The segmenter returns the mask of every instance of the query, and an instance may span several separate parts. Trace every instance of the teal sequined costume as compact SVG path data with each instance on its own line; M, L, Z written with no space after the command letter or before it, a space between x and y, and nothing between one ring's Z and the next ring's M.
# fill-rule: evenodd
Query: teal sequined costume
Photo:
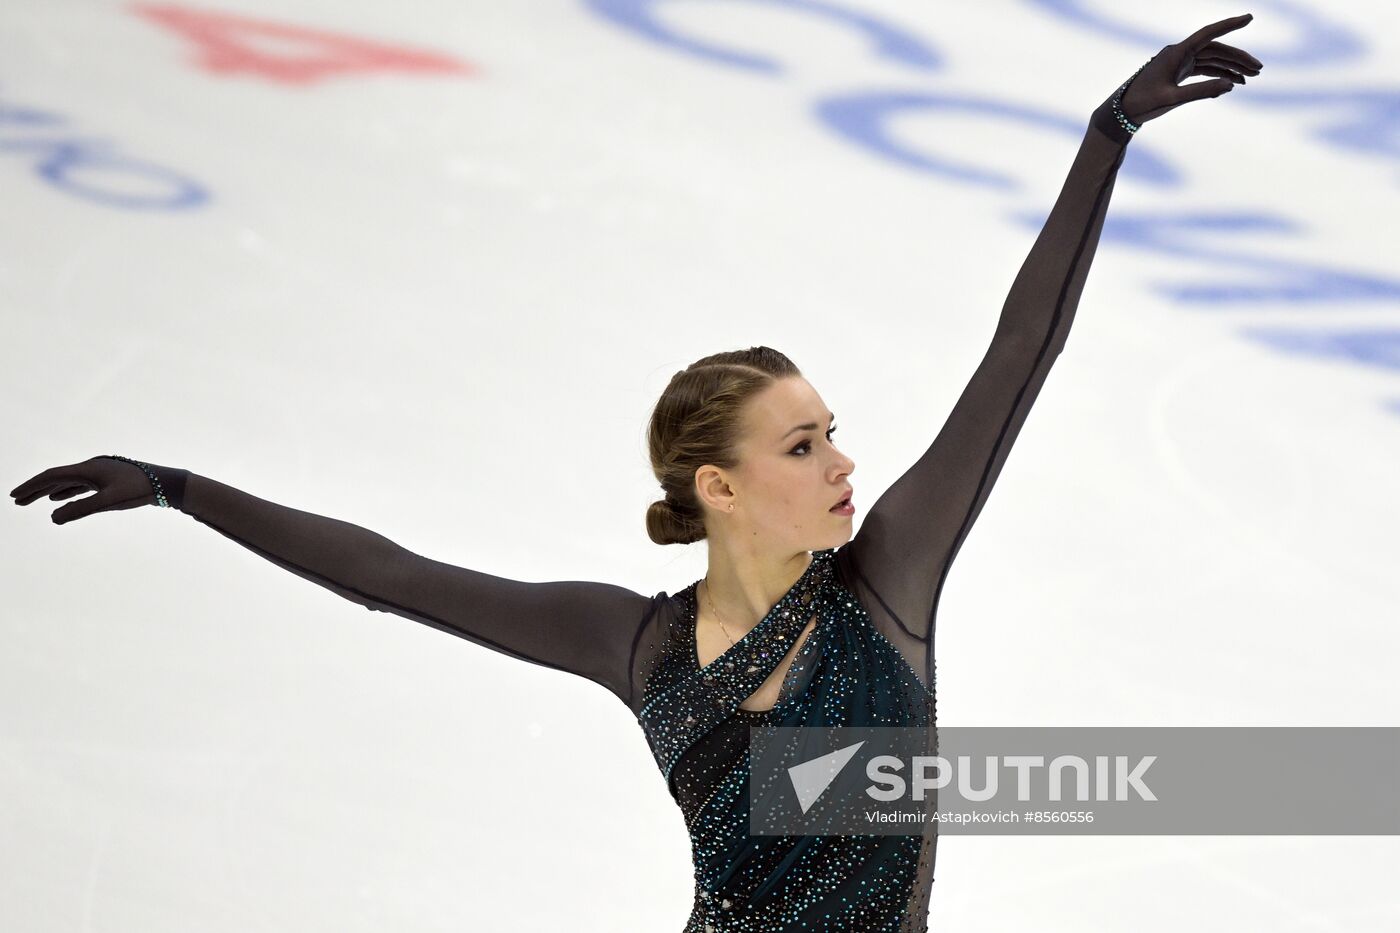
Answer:
M648 680L648 695L639 718L663 775L682 808L692 840L697 883L696 900L686 933L724 930L736 933L797 929L900 931L905 917L917 916L910 904L921 871L931 868L935 839L932 822L925 836L750 836L747 741L749 726L932 726L934 717L933 696L897 649L876 630L854 594L841 581L834 549L815 553L806 572L760 623L719 657L701 669L695 649L695 583L679 595L680 634ZM811 618L818 620L789 667L778 702L770 709L754 713L737 706L766 680Z

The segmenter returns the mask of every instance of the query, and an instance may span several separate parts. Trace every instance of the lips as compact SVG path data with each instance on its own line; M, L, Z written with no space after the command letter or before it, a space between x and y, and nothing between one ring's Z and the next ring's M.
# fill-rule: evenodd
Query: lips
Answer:
M853 493L853 489L848 488L841 499L834 504L831 508L832 509L838 508L849 501Z

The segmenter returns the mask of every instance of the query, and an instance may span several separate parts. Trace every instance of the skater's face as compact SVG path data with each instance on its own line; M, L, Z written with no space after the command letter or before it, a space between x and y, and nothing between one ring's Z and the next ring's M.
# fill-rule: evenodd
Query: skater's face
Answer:
M854 462L834 445L834 417L815 389L803 377L780 378L745 404L742 432L738 441L738 467L726 470L705 467L697 477L700 496L713 510L711 528L720 523L729 531L760 539L777 549L818 550L839 546L849 540L853 522L852 515L832 508L849 493Z

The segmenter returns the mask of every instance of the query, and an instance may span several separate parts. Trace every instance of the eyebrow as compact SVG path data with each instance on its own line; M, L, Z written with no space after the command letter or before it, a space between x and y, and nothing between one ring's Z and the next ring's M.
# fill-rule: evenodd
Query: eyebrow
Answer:
M815 423L807 423L795 427L790 430L781 438L784 439L789 435L798 431L805 430L815 430L820 426ZM836 419L834 413L828 412L832 422Z

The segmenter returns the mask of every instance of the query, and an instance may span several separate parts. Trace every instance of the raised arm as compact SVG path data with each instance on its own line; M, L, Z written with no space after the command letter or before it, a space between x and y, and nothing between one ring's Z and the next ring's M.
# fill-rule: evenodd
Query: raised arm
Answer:
M522 582L447 564L416 554L377 533L351 523L280 505L195 473L168 467L102 457L45 471L11 492L20 506L46 495L59 500L95 488L99 494L72 503L54 512L58 524L95 512L157 503L156 488L176 508L277 565L369 609L392 613L430 626L519 659L582 676L602 685L631 707L629 667L635 639L655 600L619 586L585 581Z
M930 639L938 599L947 571L986 501L1024 421L1067 338L1096 248L1118 171L1137 126L1189 100L1220 96L1262 66L1249 54L1211 39L1250 21L1245 15L1204 27L1179 45L1167 46L1094 111L1059 196L1007 296L991 344L938 435L917 462L876 501L855 537L843 550L872 603L871 614L903 648ZM1216 75L1220 79L1177 86L1188 75ZM1119 93L1123 120L1114 112Z

